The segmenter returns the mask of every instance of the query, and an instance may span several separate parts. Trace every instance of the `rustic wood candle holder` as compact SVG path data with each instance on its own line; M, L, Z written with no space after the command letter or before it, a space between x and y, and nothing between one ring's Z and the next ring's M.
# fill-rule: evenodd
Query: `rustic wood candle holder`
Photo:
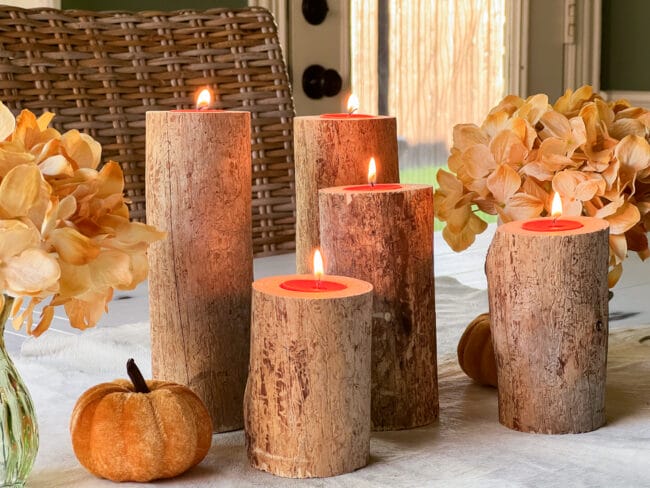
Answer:
M374 287L372 361L372 426L374 430L398 430L427 425L438 417L438 399L433 266L433 216L432 187L425 185L402 185L401 189L386 191L348 191L345 186L320 190L320 219L322 248L327 273L350 276L370 282Z
M153 374L155 378L180 383L190 387L206 404L216 432L240 429L243 425L242 403L247 374L249 346L251 284L253 280L252 252L250 114L246 112L148 112L146 118L146 190L148 223L168 232L167 238L152 245L149 251L150 272L149 283Z
M368 283L347 277L327 277L347 286L346 290L316 293L299 293L283 290L279 284L296 276L276 276L255 281L253 285L253 300L250 369L244 404L247 453L252 466L279 476L296 478L336 476L363 467L368 463L370 434L371 328L372 286Z
M396 126L395 117L377 116L366 116L343 118L325 118L318 116L295 117L294 124L294 139L297 211L296 234L296 265L298 273L311 273L311 262L313 250L320 245L318 198L318 190L327 187L366 183L368 178L368 164L371 157L375 157L378 167L377 182L399 182L399 171Z
M571 216L583 224L581 229L561 232L532 232L522 229L522 222L513 222L499 226L489 249L486 262L492 334L497 364L499 413L499 422L512 429L527 432L555 434L589 432L605 424L605 387L608 331L608 225L604 220Z

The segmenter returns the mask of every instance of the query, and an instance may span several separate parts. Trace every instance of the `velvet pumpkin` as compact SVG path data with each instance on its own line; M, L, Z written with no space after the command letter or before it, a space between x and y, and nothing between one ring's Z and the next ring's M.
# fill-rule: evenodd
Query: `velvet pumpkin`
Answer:
M80 463L94 475L114 481L133 481L142 482L177 476L202 461L211 446L212 426L210 416L201 400L190 389L178 384L154 380L146 382L132 359L127 364L127 370L132 381L122 380L96 385L85 392L76 403L71 418L70 429L74 451Z
M497 378L496 363L490 329L490 318L488 312L478 316L468 325L459 342L457 350L458 360L460 367L470 378L479 383L484 385L497 386Z

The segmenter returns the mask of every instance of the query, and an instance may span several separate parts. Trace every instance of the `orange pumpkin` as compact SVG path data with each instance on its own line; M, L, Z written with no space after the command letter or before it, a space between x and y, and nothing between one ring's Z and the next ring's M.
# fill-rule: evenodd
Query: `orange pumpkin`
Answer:
M470 378L479 383L484 385L497 386L497 378L496 363L494 354L490 328L490 318L488 312L478 316L468 325L461 338L458 345L457 352L459 365L462 369Z
M210 416L201 400L188 388L178 384L160 381L145 381L134 362L131 358L127 363L127 370L131 381L122 380L96 385L85 392L76 403L71 418L70 429L74 451L80 463L94 475L114 481L133 481L142 482L177 476L202 461L211 446L212 426Z

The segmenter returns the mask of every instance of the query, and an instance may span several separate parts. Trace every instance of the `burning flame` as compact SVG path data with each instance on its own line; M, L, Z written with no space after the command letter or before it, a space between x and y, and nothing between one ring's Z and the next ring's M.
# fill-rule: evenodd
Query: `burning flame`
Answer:
M196 109L207 109L212 105L213 95L209 88L204 88L198 95L196 101Z
M562 206L562 202L560 196L558 192L555 192L552 202L551 212L551 216L555 218L561 216L563 211Z
M313 273L315 278L319 283L324 273L324 268L322 256L320 250L316 249L313 260Z
M368 171L368 183L373 186L376 182L376 176L377 172L376 167L376 163L374 157L372 157L369 162Z
M359 109L359 100L358 98L355 94L351 94L348 99L347 104L347 108L348 114L352 114L353 113Z

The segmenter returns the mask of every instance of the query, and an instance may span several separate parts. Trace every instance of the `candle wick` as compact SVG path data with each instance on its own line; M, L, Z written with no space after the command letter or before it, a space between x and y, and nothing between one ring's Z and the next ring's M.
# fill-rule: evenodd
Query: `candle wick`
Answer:
M319 289L321 288L321 282L320 275L317 279L316 284L316 288Z
M370 182L371 188L374 188L375 184L375 182L373 181Z
M353 107L355 108L352 108L348 110L348 114L351 115L355 112L356 112L358 108L357 107Z
M554 226L556 225L557 217L558 216L554 216L553 218L552 225Z

